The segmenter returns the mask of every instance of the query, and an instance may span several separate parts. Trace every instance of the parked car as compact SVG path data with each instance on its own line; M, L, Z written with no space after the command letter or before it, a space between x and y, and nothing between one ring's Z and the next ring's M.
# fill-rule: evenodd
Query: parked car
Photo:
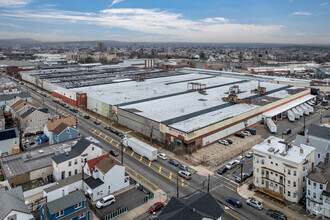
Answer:
M290 134L291 133L291 129L288 128L288 129L283 130L283 134L286 135Z
M180 169L186 171L188 170L188 167L186 165L182 164L181 164L177 167Z
M280 220L287 220L287 217L282 213L278 211L274 210L268 210L266 213L267 215L275 219Z
M225 140L230 144L233 144L233 141L230 139Z
M219 140L219 143L227 146L228 145L229 145L228 141L226 140Z
M167 160L167 155L164 153L159 153L158 156L160 159Z
M254 157L253 156L253 152L249 152L247 153L246 153L245 157L248 158Z
M221 175L225 173L228 169L226 166L222 166L224 167L219 168L217 172L217 173Z
M235 181L238 183L244 182L247 178L247 174L246 173L242 173L242 174L243 175L240 174L235 177ZM242 176L242 178L240 177Z
M42 131L38 131L34 134L39 135L43 135L45 133Z
M236 166L236 162L235 161L231 161L227 163L226 168L229 170L235 167Z
M78 110L74 108L72 108L68 109L75 113L79 112L78 111Z
M63 105L64 108L69 108L69 105L65 103Z
M161 202L157 202L153 204L149 209L149 213L152 213L157 211L158 210L162 209L164 206L165 205Z
M234 135L241 138L245 138L245 135L241 133L237 133Z
M248 178L252 176L253 176L253 169L249 169L246 173Z
M330 106L326 106L325 108L326 110L330 109Z
M123 138L125 136L124 133L120 132L117 132L117 135L121 138Z
M241 162L244 158L244 156L238 156L235 161L237 164L240 164Z
M120 154L115 150L110 150L110 152L109 153L114 156L118 156Z
M99 125L100 125L100 122L98 121L94 121L94 124Z
M102 208L112 204L115 203L115 197L113 195L110 195L103 197L101 200L96 203L96 207L98 208Z
M104 127L104 129L109 130L111 129L110 126L108 126L108 125Z
M115 134L117 133L117 130L115 129L110 129L110 133L111 132Z
M263 205L258 201L254 199L247 199L246 201L246 205L247 204L259 210L262 210L263 209Z
M252 128L247 128L249 129L244 130L249 132L253 135L256 135L256 129Z
M82 116L86 119L90 119L90 117L91 116L87 115Z
M237 199L232 197L227 197L226 200L227 202L239 208L242 207L242 203Z
M246 136L251 136L251 133L248 131L242 131L241 133L245 135Z
M24 137L30 137L34 135L33 133L28 132L24 134Z
M35 142L33 141L28 145L31 146L35 144Z
M21 142L23 144L25 144L29 142L27 139L22 139Z
M180 163L176 160L172 159L167 161L169 162L168 163L172 164L173 165L178 166L179 164Z
M191 179L191 173L188 171L181 170L178 172L180 176L188 180Z

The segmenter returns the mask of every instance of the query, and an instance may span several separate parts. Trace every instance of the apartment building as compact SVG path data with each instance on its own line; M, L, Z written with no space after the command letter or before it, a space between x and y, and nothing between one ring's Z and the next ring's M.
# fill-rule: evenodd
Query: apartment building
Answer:
M273 195L277 198L285 199L285 200L296 203L303 197L306 191L306 176L311 172L314 161L314 154L315 148L307 145L294 146L284 142L284 140L273 136L271 136L263 142L253 147L252 148L254 154L253 165L254 172L253 177L253 183L260 191L270 192L269 195Z

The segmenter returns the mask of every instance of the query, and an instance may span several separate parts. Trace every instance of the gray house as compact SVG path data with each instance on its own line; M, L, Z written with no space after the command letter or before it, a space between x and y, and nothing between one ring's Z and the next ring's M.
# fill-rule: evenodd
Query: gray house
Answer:
M1 157L3 153L4 154L8 155L13 153L14 146L15 147L19 147L19 133L17 129L18 128L13 128L1 131L0 132L0 155Z

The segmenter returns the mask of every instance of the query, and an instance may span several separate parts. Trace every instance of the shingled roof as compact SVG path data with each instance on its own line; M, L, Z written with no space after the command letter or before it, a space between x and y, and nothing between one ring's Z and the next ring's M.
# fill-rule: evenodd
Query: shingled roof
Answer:
M103 158L100 162L95 165L95 167L99 170L104 174L108 172L110 169L116 165L121 165L120 163L115 160L111 158Z
M67 126L71 126L71 127L75 125L76 125L76 121L74 117L69 117L67 118L63 118L59 119L55 118L51 120L53 121L48 121L46 124L47 127L49 131L53 131L55 129L62 123L66 124Z

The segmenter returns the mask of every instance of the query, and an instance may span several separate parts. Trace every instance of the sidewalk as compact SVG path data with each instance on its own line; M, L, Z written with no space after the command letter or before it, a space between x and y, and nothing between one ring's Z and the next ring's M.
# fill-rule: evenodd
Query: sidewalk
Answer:
M309 217L307 213L300 207L294 204L285 205L282 203L276 201L265 195L263 195L259 193L257 193L252 190L248 190L248 186L250 182L249 180L248 183L245 183L237 188L237 191L239 195L245 199L247 199L253 197L262 203L265 208L268 209L272 209L277 210L282 212L287 216L288 220L293 220L310 219L314 219Z

